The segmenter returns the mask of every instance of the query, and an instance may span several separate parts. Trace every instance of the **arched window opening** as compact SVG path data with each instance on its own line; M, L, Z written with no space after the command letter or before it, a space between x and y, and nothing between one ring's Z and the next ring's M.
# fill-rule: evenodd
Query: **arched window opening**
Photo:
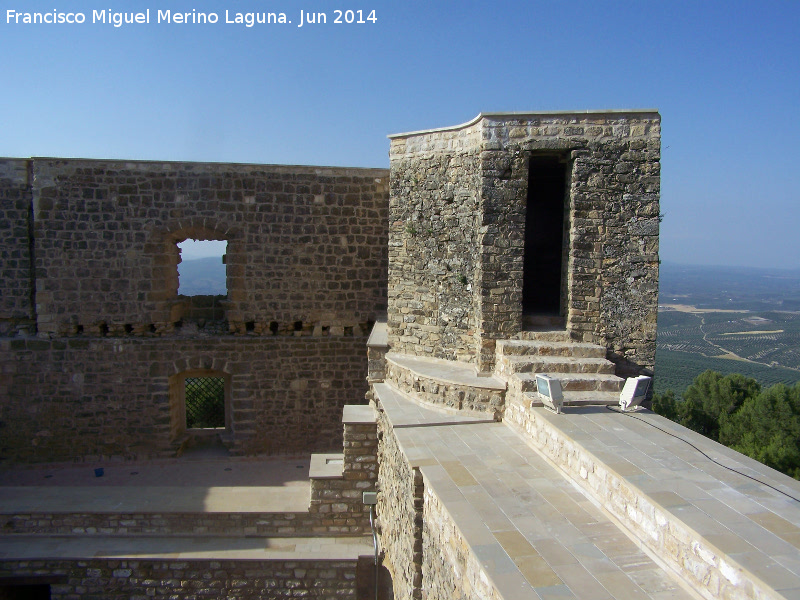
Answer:
M170 379L170 422L171 438L180 452L201 442L205 444L220 444L227 446L230 442L233 429L231 413L231 376L226 373L210 369L192 369L173 375Z

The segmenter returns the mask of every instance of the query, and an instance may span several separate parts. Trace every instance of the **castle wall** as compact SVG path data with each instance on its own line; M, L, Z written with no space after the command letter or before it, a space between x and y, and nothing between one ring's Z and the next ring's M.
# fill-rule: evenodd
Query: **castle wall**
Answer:
M112 333L170 333L181 317L177 271L179 255L176 243L188 238L227 240L227 320L230 331L261 333L271 335L270 326L290 331L298 321L306 330L315 327L352 327L372 320L385 304L386 266L386 192L388 185L386 170L282 166L35 159L33 191L38 333L69 336L80 330L96 334L106 327Z
M365 335L351 337L221 336L204 338L119 338L5 339L0 344L0 459L30 462L56 460L125 459L174 456L184 440L171 435L169 376L192 369L213 369L231 376L229 445L232 454L285 454L333 451L342 447L341 415L344 404L363 403L366 390Z
M0 165L4 236L0 244L4 280L0 319L1 334L15 337L0 341L0 457L24 461L73 460L95 457L138 458L176 454L187 442L175 381L184 372L217 373L230 381L225 442L234 454L320 452L342 447L341 414L343 405L363 402L367 390L364 348L372 321L386 310L388 171L377 169L51 159L5 160ZM178 296L178 242L188 238L226 240L227 296L222 299L223 314L210 320L189 314L187 298ZM30 269L30 256L35 256L35 278Z
M565 211L568 225L564 303L566 326L576 339L605 345L622 374L652 371L654 365L657 304L660 158L660 118L655 112L517 115L484 115L466 126L393 136L391 151L392 166L390 247L389 342L395 351L474 363L481 373L493 370L495 340L514 336L522 330L522 300L528 172L531 155L556 154L566 160L568 198ZM440 230L430 224L446 211L459 215L458 219L444 219ZM446 264L466 266L454 276L447 269ZM457 324L452 321L453 306L459 307ZM473 156L476 162L453 157ZM461 280L461 286L448 283Z
M479 265L480 196L479 191L481 160L475 131L467 131L440 133L436 147L392 144L391 153L389 251L389 325L392 335L390 344L394 352L428 355L446 359L473 361L476 269Z
M31 207L31 191L28 179L28 161L16 159L0 159L0 278L2 282L0 289L0 336L10 335L20 331L33 332L32 275L31 249L29 232Z
M395 597L417 600L421 598L423 551L422 543L423 529L422 513L424 488L422 475L418 467L412 466L394 433L393 426L384 412L380 409L377 413L378 425L378 487L379 491L377 510L378 526L383 554L382 563L391 575Z
M70 600L81 597L100 597L110 600L128 600L132 598L167 597L179 599L224 597L233 600L254 600L266 597L310 597L325 600L358 597L358 560L326 560L292 559L264 560L213 560L204 558L185 560L162 558L112 559L108 558L31 560L0 560L0 598L41 597L24 585L11 585L1 576L12 573L11 582L24 581L27 586L49 585L49 597L55 600Z

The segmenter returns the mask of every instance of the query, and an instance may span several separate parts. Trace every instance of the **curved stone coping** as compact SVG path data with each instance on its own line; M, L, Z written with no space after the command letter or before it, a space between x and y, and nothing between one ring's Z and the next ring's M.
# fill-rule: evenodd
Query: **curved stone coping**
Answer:
M0 551L0 560L92 559L103 558L194 560L214 559L225 560L357 560L359 556L373 554L372 537L329 537L325 538L293 537L270 538L266 537L243 538L239 537L167 536L160 537L62 536L19 536L4 537Z
M505 391L507 383L496 377L480 377L476 375L474 365L452 361L395 353L386 353L386 360L421 377L437 381L442 383L496 391Z
M69 487L33 486L5 486L0 489L0 514L43 513L251 513L296 512L308 508L311 495L311 481L307 485L280 487L193 487L179 486L105 487L79 486Z
M458 125L393 134L386 136L391 140L434 133L456 131L470 127L485 119L518 119L542 117L573 116L597 116L606 115L619 117L628 114L636 115L649 114L658 114L658 109L608 109L604 110L547 111L525 112L482 112L469 121Z
M636 419L599 407L572 408L558 415L539 408L527 409L514 400L506 406L505 420L521 430L530 442L567 473L644 544L707 598L800 598L800 504L759 483L717 465L684 442L654 428L651 424L692 443L719 462L800 498L800 483L740 454L649 411L635 413Z
M373 386L375 391L382 406L389 405L393 406L391 423L394 428L424 427L445 426L472 423L491 423L496 421L479 413L466 413L450 409L440 405L423 404L389 383L380 383ZM412 459L411 466L417 466Z

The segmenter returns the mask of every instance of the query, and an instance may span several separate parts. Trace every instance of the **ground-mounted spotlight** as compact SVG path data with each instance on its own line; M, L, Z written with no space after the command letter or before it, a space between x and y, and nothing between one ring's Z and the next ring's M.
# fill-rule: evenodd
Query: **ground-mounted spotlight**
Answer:
M628 378L625 383L620 395L619 406L624 411L633 410L640 405L645 398L653 378L646 376L639 376L635 378Z
M537 389L539 396L545 407L556 413L561 413L561 409L563 405L563 395L560 380L544 375L536 374Z

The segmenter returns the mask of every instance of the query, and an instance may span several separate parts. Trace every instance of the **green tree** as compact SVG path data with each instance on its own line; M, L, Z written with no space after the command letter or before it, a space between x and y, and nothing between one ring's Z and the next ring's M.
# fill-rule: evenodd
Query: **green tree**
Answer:
M677 422L714 440L719 442L720 420L736 412L747 399L755 398L761 390L761 386L755 379L736 374L725 375L709 370L700 374L687 389L683 396L685 402L675 405L678 417Z
M654 394L652 402L652 407L653 411L673 421L679 421L678 414L679 404L675 397L675 393L671 389L667 389L664 394Z
M723 414L720 419L719 441L724 444L771 467L800 480L800 449L797 445L800 441L800 383L790 388L782 384L777 384L760 393L756 397L748 398L737 411L729 415Z

